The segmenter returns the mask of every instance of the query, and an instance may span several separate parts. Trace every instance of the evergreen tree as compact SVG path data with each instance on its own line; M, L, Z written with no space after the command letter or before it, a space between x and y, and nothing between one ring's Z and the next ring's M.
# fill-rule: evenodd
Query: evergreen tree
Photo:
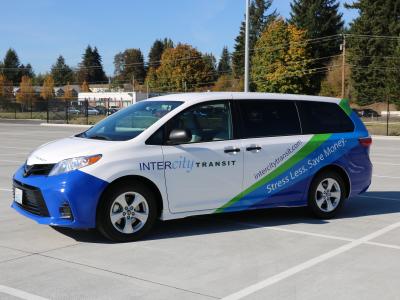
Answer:
M51 67L51 76L53 77L55 85L58 86L65 85L65 84L73 79L73 72L71 68L65 63L65 59L61 54L57 59L56 63Z
M232 70L231 65L231 57L228 48L225 46L222 51L222 52L218 65L217 69L220 76L224 75L228 75L231 74Z
M6 76L7 80L11 81L14 85L15 85L19 84L21 80L20 65L20 61L17 54L15 50L10 48L6 53L6 54L3 61L3 68L2 73Z
M174 44L172 40L169 38L164 38L163 43L163 49L165 50L170 48L174 48Z
M101 57L96 47L94 49L89 45L86 49L84 55L83 53L82 61L79 66L78 77L78 81L86 81L89 83L107 83L107 78L103 69Z
M140 49L126 49L126 50L115 55L114 60L115 71L115 75L117 80L125 82L130 81L134 78L136 82L143 83L146 75L144 64L144 58L142 53Z
M397 52L398 42L398 38L379 38L375 36L394 36L398 37L400 34L400 6L398 0L359 0L346 7L359 10L359 15L351 24L350 33L355 35L347 37L349 53L349 62L352 67L351 79L356 102L361 105L384 101L387 94L397 90L399 75L398 70L390 63L400 59Z
M31 65L31 64L28 63L26 66L22 64L21 64L19 68L20 70L20 75L22 79L22 76L27 76L34 79L35 75L33 71L33 69Z
M208 85L210 84L210 83L215 81L217 79L216 64L216 59L214 55L210 53L206 53L203 55L204 67L204 74L206 77L208 81L205 83L203 84Z
M103 69L101 56L98 51L97 47L94 47L93 52L94 67L95 66L97 67L95 68L94 69L94 81L97 82L108 82L108 79Z
M163 53L165 49L172 48L175 46L170 38L164 38L164 40L157 39L153 44L149 52L148 59L148 67L151 68L158 68L160 65L161 58Z
M249 42L250 56L252 56L254 52L254 47L257 40L268 24L278 16L275 11L269 14L266 13L270 8L272 4L272 0L252 0L250 4L249 11ZM234 51L232 57L233 73L236 78L243 76L244 72L245 43L245 23L244 20L241 24L239 35L235 38L235 42Z
M153 44L149 52L148 59L148 65L149 67L158 68L160 64L162 54L164 50L164 43L160 40L156 40Z
M342 33L344 23L342 19L342 14L338 12L340 4L338 0L294 0L291 4L291 14L290 23L301 29L306 30L307 35L307 39L312 39L336 35ZM313 69L324 67L328 65L330 60L329 57L340 54L340 45L343 40L339 37L333 37L330 39L323 40L309 43L308 51L309 51L314 63L310 64L310 68ZM322 80L326 74L322 73L317 73L312 76L311 82L312 82L311 88L307 93L315 94L319 93Z

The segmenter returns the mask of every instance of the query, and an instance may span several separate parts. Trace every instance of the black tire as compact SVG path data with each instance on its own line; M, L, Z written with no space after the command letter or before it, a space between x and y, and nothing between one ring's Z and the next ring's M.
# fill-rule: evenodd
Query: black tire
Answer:
M97 216L97 228L102 235L108 239L115 242L129 242L139 240L148 233L157 221L158 214L158 210L156 198L154 191L147 186L137 182L120 182L109 188L104 194L98 207ZM118 214L125 212L125 215L120 220L113 224L111 220L111 210L114 210L117 205L118 209L120 204L115 202L119 196L123 197L122 194L128 203L127 197L135 199L137 197L143 198L147 204L141 203L142 207L146 207L147 215L147 220L144 222L140 222L139 219L134 221L134 214L138 215L135 209L131 210L123 208L121 212L117 211ZM140 229L131 233L124 233L120 231L129 225L127 218L129 218L128 213L129 211L132 224L131 227L135 227L133 222L137 222L139 227L139 223L144 223L143 224ZM120 222L122 225L118 226Z
M344 204L347 192L346 187L344 180L341 175L334 171L325 171L317 174L314 178L310 186L308 196L308 206L314 215L319 218L324 219L329 219L334 217L340 211ZM335 181L340 190L340 192L337 187L333 188L335 184L332 185L332 193L325 190L326 194L320 193L321 187L327 186L327 182L332 183ZM331 194L340 195L340 198L334 197L330 197L333 195ZM332 206L327 207L329 206L328 200ZM321 207L317 204L320 203ZM318 187L319 189L317 193ZM319 201L316 199L320 199Z

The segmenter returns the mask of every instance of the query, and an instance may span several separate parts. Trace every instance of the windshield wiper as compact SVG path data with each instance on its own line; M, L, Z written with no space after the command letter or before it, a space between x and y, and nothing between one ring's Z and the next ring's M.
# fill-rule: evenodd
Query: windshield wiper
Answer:
M105 136L99 135L92 135L94 136L90 136L87 138L91 139L106 140L110 140L110 138Z

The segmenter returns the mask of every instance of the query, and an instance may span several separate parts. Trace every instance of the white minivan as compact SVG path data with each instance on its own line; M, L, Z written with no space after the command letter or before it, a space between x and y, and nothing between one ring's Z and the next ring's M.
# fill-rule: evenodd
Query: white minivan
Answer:
M369 157L370 138L364 125L350 108L347 100L297 95L254 93L226 93L194 93L169 95L144 100L119 111L80 134L45 144L34 151L16 172L13 179L14 197L12 207L22 214L42 224L74 228L98 228L103 235L114 241L130 241L139 239L152 228L157 219L166 220L197 215L286 206L309 206L316 216L326 218L334 216L347 198L365 191L370 186L372 166Z

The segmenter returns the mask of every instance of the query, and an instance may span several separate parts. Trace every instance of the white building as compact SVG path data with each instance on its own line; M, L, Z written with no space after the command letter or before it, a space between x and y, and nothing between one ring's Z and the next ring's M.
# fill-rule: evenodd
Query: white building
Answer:
M147 98L147 94L139 92L94 92L82 92L78 94L78 104L81 105L87 100L90 106L94 107L97 106L111 107L113 106L121 108L137 102Z

